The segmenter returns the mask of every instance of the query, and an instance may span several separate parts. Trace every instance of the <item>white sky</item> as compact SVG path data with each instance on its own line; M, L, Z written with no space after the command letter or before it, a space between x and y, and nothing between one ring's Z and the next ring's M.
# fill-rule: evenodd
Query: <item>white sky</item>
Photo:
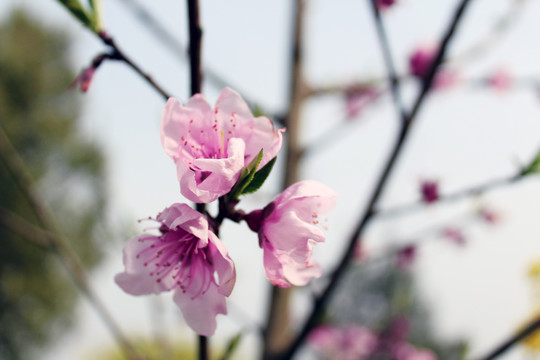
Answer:
M532 259L540 258L540 227L538 223L540 185L537 177L511 187L491 192L483 200L501 211L504 221L496 227L477 226L467 230L469 244L461 250L439 242L424 246L415 268L422 294L429 300L439 336L452 337L464 335L471 340L471 355L482 355L523 323L532 305L525 272ZM526 163L540 146L540 101L533 89L516 90L506 94L460 86L432 95L423 108L382 200L385 207L416 200L419 178L440 178L443 191L453 191L492 179L513 174L516 160ZM84 132L106 148L110 178L111 220L126 222L156 214L171 203L181 201L173 164L160 147L158 129L163 99L123 64L106 63L98 72L89 91L82 99L84 110L82 118ZM271 111L284 110L288 91L287 72L291 13L290 1L229 0L225 2L203 1L201 6L204 63ZM327 270L335 261L355 219L362 209L396 134L397 121L390 97L386 97L344 130L339 142L304 161L302 177L321 181L342 194L330 219L327 243L319 247L318 257ZM368 76L384 76L384 68L367 1L337 0L311 0L307 2L306 41L306 76L314 84L328 84ZM106 28L122 49L168 91L183 100L187 100L189 80L186 63L177 59L137 22L121 0L103 1ZM504 66L513 74L532 77L540 73L540 52L535 35L540 33L540 1L527 1L526 9L503 37L486 54L458 68L463 77L487 75ZM134 298L123 293L113 282L113 275L122 270L121 243L115 242L107 250L110 256L93 277L94 284L123 327L131 334L152 333L150 302L163 305L164 334L184 326L169 296ZM398 69L406 70L408 54L419 44L439 39L455 6L456 0L403 0L385 15ZM237 266L238 281L230 301L254 319L262 319L267 285L262 268L262 255L253 236L240 225L225 226L222 236ZM5 17L14 5L22 4L45 22L70 32L74 41L73 54L74 69L81 70L105 47L52 0L5 0L0 3L0 16ZM473 208L475 201L464 201L454 205L434 207L396 220L375 222L365 235L366 245L374 254L390 240L405 237L417 230ZM77 359L94 347L110 343L110 336L83 300L79 309L77 329L52 347L49 359ZM458 54L483 37L498 18L507 11L510 0L478 0L473 3L449 52ZM343 117L344 105L338 96L310 102L304 109L305 143L317 138ZM185 45L187 37L186 9L183 0L140 1ZM231 318L220 317L216 338L224 338L239 328ZM265 194L274 194L279 177L278 171L263 189ZM263 194L245 202L247 207L257 207L268 201ZM207 84L203 90L211 103L220 91ZM520 350L510 352L500 359L521 359ZM253 350L253 339L247 339L242 347L246 354ZM415 87L407 87L406 99L414 98Z

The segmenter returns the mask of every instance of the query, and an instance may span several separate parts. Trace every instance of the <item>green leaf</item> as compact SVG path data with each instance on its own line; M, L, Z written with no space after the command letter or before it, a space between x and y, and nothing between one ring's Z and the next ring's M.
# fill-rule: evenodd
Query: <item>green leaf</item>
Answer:
M258 190L262 186L269 175L276 161L277 157L274 157L271 161L266 164L263 168L256 172L251 182L242 190L241 194L247 194L252 193Z
M229 340L227 347L221 360L225 360L229 359L239 344L243 334L241 332Z
M78 0L56 0L60 3L74 16L84 25L94 32L96 32L97 28L95 20L93 16L89 15L86 11L82 6Z
M242 169L241 175L238 180L236 184L231 191L229 196L234 199L237 199L239 195L241 195L246 187L248 186L253 179L257 171L257 169L262 159L263 155L263 150L261 149L257 156L252 160L248 166Z
M539 150L536 155L528 166L522 169L521 174L522 176L526 176L532 174L540 172L540 150Z
M256 104L255 105L253 111L253 116L256 117L264 116L264 114L261 108Z
M94 20L95 27L98 31L102 29L101 22L101 0L88 0L89 5L91 10L92 10L92 16L93 22Z

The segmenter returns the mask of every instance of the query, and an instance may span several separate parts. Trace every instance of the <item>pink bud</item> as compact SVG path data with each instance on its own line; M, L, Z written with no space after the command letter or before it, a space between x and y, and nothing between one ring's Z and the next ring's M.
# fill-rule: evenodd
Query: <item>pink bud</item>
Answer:
M462 232L459 228L453 227L449 227L443 230L443 236L448 239L452 241L454 243L458 245L464 245L465 243L465 238Z
M492 225L496 224L500 222L501 218L500 214L495 211L495 210L487 208L482 208L479 213L482 218L488 223Z
M394 5L396 5L395 4L397 0L377 0L377 8L382 11L383 10L385 10L390 7Z
M439 198L438 182L436 181L429 180L425 180L421 183L420 188L421 193L422 197L422 200L427 203L432 203L438 200Z
M87 92L89 88L92 79L95 73L96 68L92 66L83 70L72 83L69 88L74 88L78 85L82 92Z
M428 73L433 62L437 54L438 50L437 46L431 45L423 45L415 50L411 55L409 59L409 70L411 74L417 77L421 78L426 77Z
M397 265L400 269L404 270L411 266L414 261L415 261L417 254L417 248L415 245L411 244L411 245L406 246L399 250L397 254Z

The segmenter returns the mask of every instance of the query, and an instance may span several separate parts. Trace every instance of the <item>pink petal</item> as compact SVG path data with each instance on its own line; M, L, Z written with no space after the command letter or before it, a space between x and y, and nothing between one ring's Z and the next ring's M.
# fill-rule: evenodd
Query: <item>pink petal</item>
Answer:
M267 277L273 285L281 287L290 287L290 284L285 280L285 276L283 270L283 266L281 261L278 257L273 247L270 242L266 241L263 244L263 259L265 271Z
M211 119L212 111L210 106L201 94L195 94L184 106L176 99L170 97L162 113L162 119L160 133L161 142L163 147L167 154L175 160L179 158L181 138L189 133L190 124L197 124L209 128L212 126Z
M229 88L225 88L220 95L216 103L215 112L216 118L221 126L226 136L242 138L246 144L245 155L245 165L249 164L262 149L263 151L263 158L259 165L259 169L261 168L276 156L282 145L282 133L285 129L274 130L273 123L265 116L254 118L248 106L238 93Z
M196 332L200 335L207 336L213 335L217 326L216 319L217 314L227 314L225 296L219 293L217 285L212 282L210 286L205 292L194 297L202 285L200 282L201 278L197 277L185 292L180 288L175 291L173 298L174 302L178 305L181 310L186 323Z
M177 171L182 194L188 199L195 202L206 203L213 201L229 192L236 182L239 176L244 163L244 151L245 145L242 140L233 138L229 141L227 152L230 157L221 159L196 159L192 162L200 171L211 172L199 185L196 180L196 174L194 170L186 165L186 163L182 160L177 161Z
M179 204L180 203L175 203L158 215L157 220L164 223L169 229L175 229L179 227L199 238L199 247L205 247L208 241L208 221L198 212L185 203Z
M290 186L277 197L274 202L278 208L283 203L293 200L307 197L328 198L332 199L338 195L337 193L325 185L315 181L309 180L303 180L305 181L300 181ZM328 211L333 205L333 200L325 201L325 204L329 207Z
M124 248L123 253L123 257L125 272L115 275L115 282L126 292L133 295L138 295L155 294L172 289L176 284L175 280L172 278L172 274L164 278L159 282L149 274L156 269L151 266L145 265L147 258L143 256L138 256L143 250L149 247L152 240L147 240L150 238L158 238L150 235L143 235L134 238L129 241ZM154 253L149 254L151 257Z
M226 248L215 234L209 231L209 238L210 254L212 262L217 273L219 282L218 291L221 295L229 296L231 293L235 284L236 278L235 265L228 255Z

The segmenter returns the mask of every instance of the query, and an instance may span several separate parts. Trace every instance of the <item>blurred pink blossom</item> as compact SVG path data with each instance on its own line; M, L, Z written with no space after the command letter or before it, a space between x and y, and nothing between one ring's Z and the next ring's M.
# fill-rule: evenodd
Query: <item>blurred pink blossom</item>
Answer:
M322 271L319 265L311 260L313 247L316 243L325 241L325 235L318 226L327 227L319 216L334 208L336 193L326 186L314 181L307 180L298 182L288 187L271 203L262 210L256 210L246 216L246 221L252 230L258 232L260 245L264 252L264 265L267 278L276 286L288 287L292 284L298 286L306 285L312 278L320 276Z
M480 209L479 213L483 220L492 225L499 223L501 221L501 217L500 213L499 213L493 209L487 208L488 207L484 207Z
M396 0L376 0L377 8L380 10L385 10L390 7L394 5L398 1Z
M311 332L308 340L313 346L333 359L352 360L368 360L376 348L378 342L377 337L368 329L362 326L357 325L339 326L341 327L324 325L318 327Z
M186 204L174 204L158 215L156 220L160 225L160 235L143 234L130 240L124 248L124 258L125 272L116 275L115 282L126 292L133 295L157 294L166 291L174 290L173 300L180 308L187 324L200 335L210 336L214 333L216 326L216 314L227 314L225 298L229 296L233 289L236 277L234 265L222 243L213 232L209 230L207 221L203 215L192 209Z
M221 93L213 110L201 94L196 94L184 105L174 98L169 99L163 111L161 126L161 142L167 154L175 161L182 194L189 200L200 203L208 203L229 192L235 184L243 167L248 165L263 149L263 156L259 169L276 156L282 145L282 133L284 129L275 130L271 121L266 117L254 117L249 108L240 95L230 88L225 88Z
M403 270L408 268L413 264L416 259L417 255L417 249L416 245L412 244L404 247L400 249L397 253L397 265L400 269L404 269Z
M463 233L460 228L454 227L447 227L447 228L443 230L442 235L446 238L458 245L464 245L465 243L465 238Z
M431 350L427 349L422 349L416 348L410 344L404 342L397 345L393 351L395 360L437 360L437 356Z
M512 80L510 73L507 69L501 68L491 74L488 78L488 85L492 88L499 91L503 92L508 90L511 86Z

